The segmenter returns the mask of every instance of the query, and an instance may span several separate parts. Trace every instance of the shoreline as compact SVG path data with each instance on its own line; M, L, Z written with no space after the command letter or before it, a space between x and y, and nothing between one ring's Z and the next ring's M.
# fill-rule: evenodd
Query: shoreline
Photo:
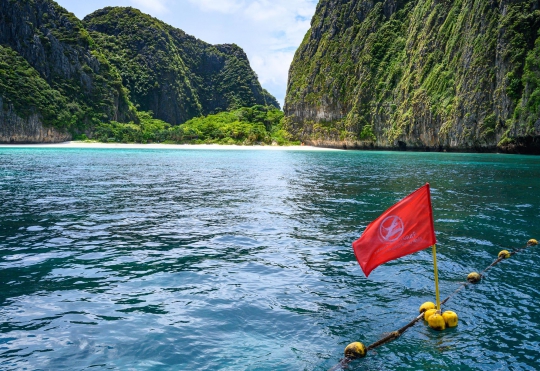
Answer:
M302 146L286 146L254 145L250 146L230 145L208 144L141 144L135 143L131 144L123 143L103 143L95 142L69 141L68 142L54 143L30 144L0 144L0 148L77 148L82 149L86 148L99 149L162 149L185 150L255 150L278 151L344 151L340 149L330 148L324 148L306 145Z
M231 145L209 144L170 144L154 143L150 144L130 143L106 143L96 142L68 141L57 143L40 143L16 144L0 143L0 149L16 148L67 149L124 149L157 150L211 150L264 151L293 151L330 152L341 151L393 152L414 153L445 153L468 154L496 154L538 156L540 153L535 152L487 151L482 151L451 149L442 151L411 148L404 150L397 148L385 148L371 147L367 148L357 147L350 147L340 148L336 146L330 146L326 147L309 145L278 146L268 145Z

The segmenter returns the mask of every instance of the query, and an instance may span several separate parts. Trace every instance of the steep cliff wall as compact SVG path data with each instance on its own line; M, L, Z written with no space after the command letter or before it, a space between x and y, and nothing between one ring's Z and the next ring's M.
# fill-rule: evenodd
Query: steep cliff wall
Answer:
M0 143L7 144L36 143L56 143L73 139L70 133L51 127L45 127L39 115L34 113L22 119L16 112L12 104L5 105L1 96L0 98Z
M524 143L540 134L540 2L527 0L421 0L417 1L397 0L372 1L321 0L308 32L296 54L290 70L288 89L285 106L288 128L305 141L321 145L359 147L477 150L515 148L516 142Z
M131 100L143 110L153 112L156 117L172 124L180 124L193 117L240 107L258 104L279 106L276 99L263 90L242 49L235 45L210 45L133 8L109 7L97 11L86 17L84 21L92 36L120 72L129 91Z
M60 131L84 129L94 122L112 120L125 121L136 120L135 109L129 101L126 91L117 72L96 48L93 41L80 21L73 15L50 0L0 0L0 45L3 45L2 56L16 62L16 66L12 66L11 62L3 64L0 91L0 95L8 104L3 105L14 111L19 118L34 123L38 120L47 126L52 126L60 129ZM25 80L24 84L28 89L18 87L21 79ZM29 128L29 132L35 132L33 123ZM41 141L42 136L38 135L33 141ZM0 121L0 126L9 125L4 121ZM28 136L24 141L32 141Z
M66 99L57 91L51 88L48 84L27 61L9 47L0 46L0 143L33 143L63 141L71 138L66 125L62 127L62 123L69 120L70 115ZM57 129L53 128L52 123L56 123ZM46 122L47 128L42 124Z
M155 116L173 124L180 124L191 118L205 114L258 104L279 106L275 98L262 88L243 50L235 45L209 45L132 8L107 8L93 14L86 19L86 25L92 29L91 35L83 22L51 0L0 0L0 142L42 142L66 140L74 134L84 133L92 137L98 125L115 121L122 123L139 123L139 114L151 119L136 110L153 111Z

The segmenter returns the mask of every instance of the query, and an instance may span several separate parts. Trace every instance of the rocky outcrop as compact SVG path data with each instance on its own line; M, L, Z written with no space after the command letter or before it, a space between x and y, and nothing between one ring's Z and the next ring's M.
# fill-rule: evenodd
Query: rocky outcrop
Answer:
M52 0L0 0L0 94L3 104L0 120L1 142L43 142L63 140L81 132L91 136L100 123L115 121L122 123L139 122L138 111L152 111L154 116L172 124L180 124L193 117L240 107L258 104L279 106L276 100L262 88L243 50L234 44L213 46L203 42L132 8L106 8L88 17L85 24ZM86 26L92 28L91 35Z
M62 126L76 122L88 125L94 120L109 120L128 121L136 119L135 111L128 99L120 77L116 71L101 54L81 22L73 14L68 12L51 0L26 0L20 1L0 0L0 44L9 47L20 55L34 68L50 87L64 97L71 117L64 115L47 124ZM58 120L64 120L59 124Z
M107 7L85 17L84 22L93 38L122 75L123 82L130 92L130 98L141 110L153 112L156 117L174 125L180 124L194 117L241 107L250 107L257 104L279 106L275 98L262 88L255 73L251 68L246 53L235 44L219 45L211 45L202 41L137 10L129 7Z
M71 134L59 130L53 127L44 127L44 126L38 114L33 114L24 119L18 116L12 104L5 106L2 98L0 96L0 143L18 144L25 143L54 143L67 141L72 139Z
M468 0L450 1L428 0L320 0L308 33L296 54L290 70L287 95L284 108L288 128L304 142L328 146L354 148L383 148L437 150L511 150L525 146L539 136L540 100L540 1L524 0Z

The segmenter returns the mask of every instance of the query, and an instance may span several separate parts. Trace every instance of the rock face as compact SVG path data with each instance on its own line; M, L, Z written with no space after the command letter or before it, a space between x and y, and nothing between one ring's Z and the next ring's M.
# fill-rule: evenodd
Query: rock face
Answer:
M284 107L288 128L306 142L318 145L359 148L378 148L450 150L500 150L539 150L540 121L540 1L521 0L410 0L320 0L308 32L296 54L290 70L287 95Z
M54 126L64 131L87 127L92 121L107 120L129 121L136 118L135 110L128 98L118 73L101 54L81 22L73 15L50 0L26 0L20 1L0 0L0 44L4 47L3 54L10 53L9 58L19 61L16 69L9 65L1 69L8 74L2 76L3 82L0 93L6 103L4 107L12 107L21 119L38 120L47 126ZM40 103L31 107L26 104L33 100L32 94L40 94L40 89L45 89L53 93L52 102L47 102L47 97L40 97ZM17 88L19 79L24 79L27 86L35 87L26 91ZM35 82L29 76L35 74L40 81L38 90ZM29 133L36 133L35 128L32 124L29 128ZM29 136L22 135L26 141L32 141ZM37 136L34 141L40 142L43 137ZM24 63L28 64L28 68L23 68ZM0 125L7 125L4 121Z
M58 91L53 89L25 59L9 47L0 46L0 142L5 143L38 142L54 140L60 137L72 137L64 130L51 132L43 130L43 122L51 123L64 124L70 114L67 108L67 101ZM61 136L56 134L62 132Z
M71 140L71 134L57 130L53 127L44 127L40 118L37 114L33 114L24 119L18 116L14 109L13 105L9 105L5 110L3 99L0 96L0 143L6 144L23 143L56 143Z
M0 0L0 121L0 141L11 143L35 143L66 140L79 133L91 135L96 125L102 122L117 121L123 123L138 122L137 110L153 111L156 117L173 124L179 124L193 117L238 107L259 104L279 106L276 100L262 88L244 52L236 45L209 45L132 8L106 8L88 17L85 24L52 0ZM92 29L91 35L86 25Z
M140 109L153 112L156 117L174 125L182 123L193 117L241 107L250 107L257 104L280 106L275 98L262 88L255 73L251 68L247 57L243 50L236 45L210 45L133 8L115 7L106 7L84 18L84 22L92 37L105 53L107 57L121 73L123 82L130 92L130 98Z

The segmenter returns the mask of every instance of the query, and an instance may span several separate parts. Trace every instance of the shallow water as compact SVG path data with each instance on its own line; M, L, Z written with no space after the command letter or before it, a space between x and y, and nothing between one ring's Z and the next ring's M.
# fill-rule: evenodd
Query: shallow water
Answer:
M413 319L421 302L434 299L432 259L429 249L380 266L366 280L356 261L350 245L370 222L391 205L428 181L431 185L438 249L439 277L443 299L473 270L481 271L495 259L499 250L521 247L531 238L540 238L540 158L507 155L375 152L147 150L0 148L0 370L326 370L338 362L346 345L354 340L369 344ZM495 267L480 284L460 292L446 307L459 313L459 327L438 334L419 323L395 341L350 364L350 370L533 370L540 369L539 252L539 247L528 249Z

